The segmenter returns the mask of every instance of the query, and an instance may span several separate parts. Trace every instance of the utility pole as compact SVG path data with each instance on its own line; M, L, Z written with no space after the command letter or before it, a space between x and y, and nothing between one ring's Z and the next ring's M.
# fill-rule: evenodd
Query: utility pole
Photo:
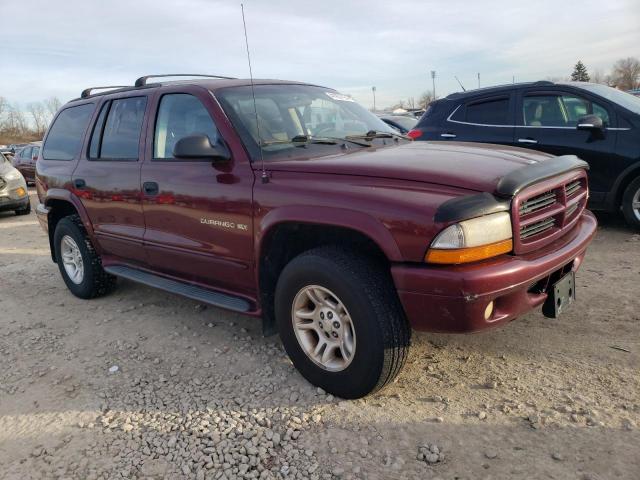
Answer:
M477 75L478 83L478 88L480 88L480 74L478 71Z
M373 110L375 113L376 109L376 87L374 86L372 86L373 100Z
M436 98L435 84L436 72L437 71L433 70L431 71L432 85L432 89L433 87L432 93L432 97L434 101Z

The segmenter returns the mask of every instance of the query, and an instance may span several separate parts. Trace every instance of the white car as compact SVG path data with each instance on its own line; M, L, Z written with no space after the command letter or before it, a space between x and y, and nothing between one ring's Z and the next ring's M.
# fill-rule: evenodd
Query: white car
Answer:
M17 215L26 215L30 213L31 209L26 181L21 174L1 152L0 154L0 211L14 210Z

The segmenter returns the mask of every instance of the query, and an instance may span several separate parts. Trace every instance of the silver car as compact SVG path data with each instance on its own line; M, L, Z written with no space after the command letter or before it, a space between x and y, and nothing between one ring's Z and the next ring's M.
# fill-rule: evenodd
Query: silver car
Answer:
M31 209L26 181L22 175L1 152L0 154L0 211L14 210L16 215L26 215L30 213Z

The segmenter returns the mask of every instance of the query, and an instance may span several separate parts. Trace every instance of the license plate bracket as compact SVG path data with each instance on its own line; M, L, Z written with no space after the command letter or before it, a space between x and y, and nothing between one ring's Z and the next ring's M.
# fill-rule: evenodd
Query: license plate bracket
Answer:
M570 306L574 302L576 297L575 288L575 272L569 272L549 288L547 292L548 296L542 308L543 316L550 318L556 318Z

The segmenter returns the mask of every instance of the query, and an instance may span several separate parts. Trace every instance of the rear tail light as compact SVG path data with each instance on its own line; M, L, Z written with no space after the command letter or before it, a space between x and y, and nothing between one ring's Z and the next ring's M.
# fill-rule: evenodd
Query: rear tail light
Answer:
M412 139L416 139L422 136L423 132L421 130L415 129L413 129L408 132L407 136Z

